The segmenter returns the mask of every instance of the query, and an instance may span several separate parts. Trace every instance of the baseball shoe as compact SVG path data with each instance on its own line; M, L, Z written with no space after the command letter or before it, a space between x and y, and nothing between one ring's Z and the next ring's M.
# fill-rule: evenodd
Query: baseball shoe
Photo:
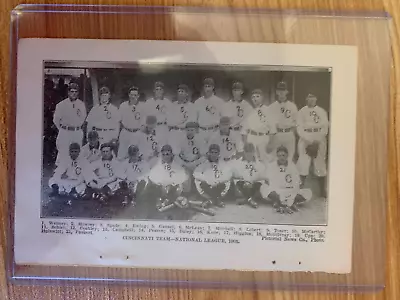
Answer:
M251 197L247 199L247 202L251 207L256 209L257 207L258 209L258 205Z
M80 198L80 197L75 188L74 188L70 191L69 195L72 199L76 199Z
M292 211L297 212L299 211L299 209L297 205L298 204L294 204L290 207Z
M59 186L56 184L54 184L51 186L52 190L49 195L50 198L54 198L59 195Z

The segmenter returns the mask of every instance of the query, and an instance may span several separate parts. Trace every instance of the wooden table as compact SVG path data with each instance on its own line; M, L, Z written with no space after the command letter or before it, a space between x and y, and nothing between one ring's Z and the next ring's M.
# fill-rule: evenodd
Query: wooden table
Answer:
M7 222L6 215L6 205L3 201L0 205L2 225L4 229L1 233L1 245L0 288L0 299L24 299L28 300L39 299L211 299L247 299L272 299L276 300L309 299L400 299L399 273L400 267L400 245L399 241L400 235L399 207L397 203L398 194L397 189L398 184L397 167L390 172L390 197L388 214L387 251L387 269L386 290L377 294L337 294L331 293L246 291L190 290L171 288L159 289L150 287L144 288L128 288L112 286L108 287L99 285L91 287L80 286L50 287L41 286L37 287L24 286L20 287L7 286L4 269L4 260L5 238ZM393 119L395 122L400 114L395 87L400 83L398 25L400 14L400 2L396 0L269 0L262 1L250 0L229 0L207 1L203 0L149 1L108 0L104 1L88 0L84 1L70 0L69 3L86 4L105 4L172 5L209 6L213 5L224 6L266 8L316 9L327 10L349 10L388 11L393 17L392 37L394 58L394 68L392 72L392 107L397 107ZM2 0L0 4L0 64L1 68L0 91L3 100L0 104L0 118L2 126L0 128L1 141L0 148L0 182L1 186L0 193L1 199L5 199L6 195L7 179L6 167L7 161L7 109L6 101L8 94L9 32L9 11L20 2L13 0ZM391 162L397 166L397 158L400 153L398 149L400 145L399 125L393 121L390 137L392 150L390 158ZM45 3L48 1L25 1L25 3Z

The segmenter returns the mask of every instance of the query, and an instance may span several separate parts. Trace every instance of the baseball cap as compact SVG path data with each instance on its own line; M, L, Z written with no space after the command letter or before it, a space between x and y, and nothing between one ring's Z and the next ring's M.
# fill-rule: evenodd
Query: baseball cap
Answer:
M187 92L189 91L189 89L187 85L185 84L179 84L178 86L178 90L181 89Z
M263 93L261 89L255 89L251 92L252 96L253 94L257 94L262 95Z
M138 153L139 151L139 150L138 146L134 145L130 145L132 146L129 146L128 150L128 154L131 156L132 156Z
M315 94L309 93L306 98L314 97L317 98Z
M77 143L71 143L69 147L70 150L75 150L80 149L80 145Z
M158 82L155 82L154 87L155 88L159 87L164 88L164 83L160 81L156 81Z
M205 78L203 84L206 85L215 86L215 84L213 78Z
M149 125L155 124L157 123L157 119L156 116L150 115L148 116L147 116L146 120L146 124Z
M106 93L110 94L111 93L109 88L105 86L104 86L100 88L99 93L100 95L104 94L108 94Z
M184 127L189 128L198 128L199 126L200 125L196 122L191 121L185 124L187 125Z
M233 82L232 89L233 90L243 90L244 88L243 84L240 82L235 82L234 84Z
M278 147L276 152L278 153L279 152L286 152L284 153L288 154L288 150L284 145L283 147L282 145Z
M79 85L78 84L73 82L74 83L70 83L68 86L68 90L75 89L75 90L79 90Z
M99 137L98 133L96 132L98 131L90 131L88 134L88 139L91 140L98 139Z
M129 92L127 93L130 93L132 91L139 91L139 88L137 86L133 86L129 88Z
M287 90L287 83L283 81L280 81L277 85L277 90Z
M220 124L230 124L230 118L226 116L222 116L224 117L221 117L220 122Z
M255 152L255 148L253 144L251 143L246 143L243 148L244 150L244 152Z
M110 143L104 143L100 146L100 150L102 150L104 148L108 147L112 149L113 147L114 146Z
M212 144L209 146L209 150L215 149L216 150L220 151L220 146L217 144Z

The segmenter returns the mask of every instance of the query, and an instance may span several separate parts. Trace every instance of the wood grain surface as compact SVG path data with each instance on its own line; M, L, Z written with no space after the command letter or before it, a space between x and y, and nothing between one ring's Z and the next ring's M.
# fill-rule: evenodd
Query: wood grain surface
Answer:
M386 289L380 293L354 294L318 292L291 292L185 289L171 288L107 286L103 285L85 286L12 286L7 284L5 272L5 259L7 216L7 144L7 126L10 110L8 106L9 86L9 30L10 10L19 3L13 0L2 0L0 4L0 64L1 68L0 93L3 101L0 102L1 133L0 144L0 196L3 200L0 205L2 231L1 231L0 299L185 299L227 299L271 299L275 300L310 299L400 299L399 275L400 267L399 246L398 184L397 158L399 154L400 128L396 121L399 113L397 91L396 86L400 83L398 25L400 15L400 3L396 0L371 0L367 1L353 0L266 0L228 1L224 0L150 1L71 1L67 3L88 4L117 4L203 6L227 6L231 7L323 10L342 10L387 11L393 16L391 35L394 67L391 71L391 92L389 146L388 157L385 152L386 136L377 144L367 134L384 133L386 128L379 122L384 116L379 117L376 111L387 112L382 106L381 99L387 95L387 91L378 84L374 76L360 76L359 97L365 100L368 105L358 105L358 112L362 117L357 118L357 127L364 129L357 141L357 150L362 148L384 155L389 160L388 203L387 223L381 220L374 220L373 214L382 207L373 203L355 203L359 208L355 213L355 232L354 253L355 264L368 264L370 268L364 268L362 272L355 270L353 277L347 278L343 283L360 281L367 282L375 277L369 275L384 265L386 269ZM223 40L238 40L311 43L317 41L331 43L333 39L339 43L360 44L364 50L359 53L361 61L373 65L376 70L376 78L385 78L390 71L380 60L384 60L387 54L377 46L389 43L385 36L379 34L381 22L355 23L350 20L333 28L322 20L318 24L304 22L289 35L281 31L289 25L278 24L279 20L266 26L256 18L249 27L246 20L237 19L235 26L229 26L229 21L198 16L195 22L183 17L179 22L187 24L186 29L174 30L169 21L162 24L163 32L158 32L146 27L152 24L151 20L145 19L137 21L133 24L128 20L122 22L126 28L130 26L137 39L142 31L148 39L150 31L155 39L163 37L196 40L208 39L221 40L221 35L213 29L217 26L224 32ZM33 32L40 32L47 37L68 37L68 32L78 32L82 38L92 37L93 32L99 33L104 38L120 37L127 38L127 31L120 28L121 24L105 23L100 24L94 19L85 20L86 27L82 27L82 17L76 16L66 22L50 16L44 20L33 16L29 26L21 26L20 33L29 36ZM367 162L368 158L362 154L357 157L356 199L380 197L387 191L379 186L379 179L372 180L368 174L374 173L377 179L386 175L386 165L373 162ZM379 248L379 240L375 243L367 238L370 231L381 232L386 225L387 250ZM374 256L380 258L381 251L386 251L386 262L378 259L371 263ZM333 277L320 274L317 280L322 283ZM187 274L177 272L171 275L178 278ZM362 74L366 63L360 63L360 74ZM49 3L46 1L33 1L30 3ZM325 32L324 28L331 28L332 31ZM370 214L372 218L365 218L365 214ZM386 237L382 233L381 240Z

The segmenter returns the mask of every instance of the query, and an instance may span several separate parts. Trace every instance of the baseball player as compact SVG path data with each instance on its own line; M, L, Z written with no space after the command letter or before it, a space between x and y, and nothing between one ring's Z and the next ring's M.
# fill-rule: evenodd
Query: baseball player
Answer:
M140 93L137 87L134 86L129 89L129 100L124 102L120 105L119 111L121 118L121 131L119 137L118 159L122 160L128 158L128 150L129 146L135 144L135 133L142 129L145 119L145 112L143 107L145 104L139 102Z
M146 119L145 125L142 130L135 132L132 138L133 141L135 141L134 145L137 145L142 156L143 160L152 161L151 164L152 164L154 158L158 156L160 149L161 141L165 140L168 136L162 135L163 131L157 126L157 120L155 116L147 116Z
M269 164L267 168L267 175L269 184L263 183L260 189L260 193L264 199L270 199L279 213L293 213L293 211L297 211L297 205L305 202L311 199L312 193L310 189L304 189L300 188L300 179L298 171L294 163L288 159L288 151L286 147L280 146L277 150L277 159Z
M69 156L62 159L59 163L56 168L53 176L49 180L49 185L52 189L51 197L59 195L67 195L74 199L76 199L84 195L86 189L86 185L84 179L84 172L87 167L87 161L79 156L80 152L80 147L78 143L72 143L69 147ZM71 199L68 199L67 204L71 206Z
M124 186L119 184L124 178L120 162L113 156L113 147L111 143L105 143L101 145L101 159L97 160L93 162L89 165L89 171L86 176L86 180L87 184L94 192L94 198L99 200L101 202L105 202L111 198L119 188L124 188Z
M198 122L201 130L206 133L205 136L208 139L211 134L218 128L218 126L223 108L224 101L220 98L216 96L214 92L215 84L213 78L204 78L203 92L203 96L196 100L195 105L197 113L198 118Z
M301 179L303 185L306 177L309 173L311 163L313 160L313 172L319 179L321 197L326 198L325 180L327 173L326 163L327 143L327 137L329 125L328 117L326 111L322 108L316 105L317 98L314 94L309 94L306 99L307 105L299 111L297 121L297 130L300 137L298 145L299 158L297 164Z
M187 122L197 121L197 113L193 103L188 101L189 99L189 89L187 85L179 84L177 92L177 101L170 104L167 109L167 124L170 131L170 136L179 135L179 131L185 131Z
M272 116L269 112L268 107L264 103L263 93L260 89L256 89L252 91L251 98L254 108L248 117L244 122L242 130L242 134L244 135L244 140L248 143L252 143L256 148L257 155L259 159L265 163L272 159L270 152L272 151L270 143L270 136L276 134L276 126Z
M71 143L76 143L81 146L83 141L83 135L82 126L85 121L87 113L85 105L82 101L78 99L79 91L79 86L75 83L70 83L68 87L68 98L57 104L54 112L53 121L58 130L58 135L56 141L56 145L58 152L56 163L57 165L61 160L69 157L69 147Z
M135 145L131 145L128 149L128 158L121 163L122 170L124 174L123 178L127 185L129 189L129 197L125 197L125 198L122 204L125 205L130 201L132 206L135 206L137 197L141 196L143 194L148 183L148 178L150 170L150 166L148 162L142 159L142 156L139 151L139 147Z
M227 194L230 188L233 171L230 164L224 161L219 159L220 155L220 146L216 144L210 144L208 154L208 159L201 164L194 170L193 174L197 191L205 200L203 206L207 206L213 204L219 207L224 207L225 205L223 199Z
M157 206L158 210L174 201L187 189L188 180L189 178L184 168L174 159L174 155L171 146L167 144L161 148L161 159L157 163L151 170L149 174L150 181L156 185L161 195L158 200Z
M88 143L83 146L82 147L81 156L87 160L90 163L101 158L100 143L98 133L95 131L90 131L88 134Z
M209 145L216 144L220 146L220 158L224 160L224 161L228 161L235 158L239 156L242 151L243 153L243 144L242 137L240 133L231 129L231 125L229 117L221 117L219 125L219 131L215 131L209 139Z
M164 83L159 81L154 83L154 96L146 101L146 111L147 111L146 115L152 115L156 116L157 120L157 127L160 129L157 131L163 132L163 134L168 134L168 129L166 125L167 117L167 112L171 103L171 102L168 98L164 97Z
M99 89L100 100L100 104L93 106L87 118L88 127L88 131L98 131L99 139L101 144L105 143L114 142L118 139L120 124L121 117L117 107L110 103L111 93L108 87L103 87Z
M255 199L257 197L262 183L266 183L265 182L267 178L266 173L266 166L260 161L256 157L255 152L255 148L253 144L249 143L244 145L244 152L243 157L238 159L233 162L234 175L233 175L236 188L243 197L244 195L244 200L237 203L240 205L247 204L254 208L259 207Z
M232 94L233 98L224 104L223 109L222 115L230 117L231 121L231 126L234 131L241 131L243 121L246 120L249 115L253 109L251 105L247 101L243 99L244 88L242 82L235 82L232 86Z
M298 114L297 106L291 101L287 100L288 90L286 82L281 82L277 83L276 94L276 100L268 107L270 114L274 117L276 121L277 133L271 140L272 147L273 149L273 153L276 153L276 149L280 146L284 146L288 149L289 155L289 160L293 161L293 159L295 152L295 136L294 131L296 126L297 112Z
M180 133L180 134L175 141L176 141L173 146L174 153L176 153L184 166L189 170L192 171L204 160L204 156L207 151L205 148L207 148L204 142L205 139L202 132L199 132L199 126L197 122L188 122L185 127L185 131Z

